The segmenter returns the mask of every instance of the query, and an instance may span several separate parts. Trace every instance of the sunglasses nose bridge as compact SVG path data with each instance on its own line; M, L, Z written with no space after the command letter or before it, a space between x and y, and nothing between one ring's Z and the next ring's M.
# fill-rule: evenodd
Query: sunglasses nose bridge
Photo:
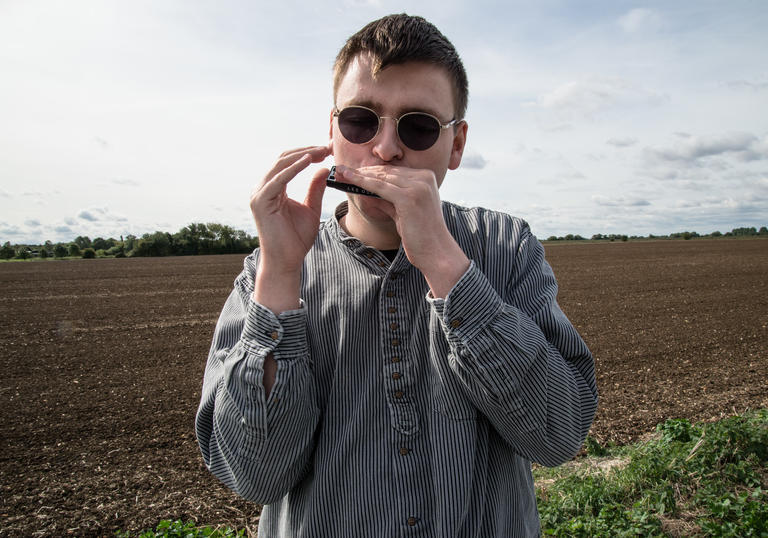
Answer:
M399 122L400 118L387 116L378 116L378 127L377 132L375 136L379 136L384 131L384 127L385 123L384 120L392 120L394 123L394 133L397 139L400 140L399 127Z

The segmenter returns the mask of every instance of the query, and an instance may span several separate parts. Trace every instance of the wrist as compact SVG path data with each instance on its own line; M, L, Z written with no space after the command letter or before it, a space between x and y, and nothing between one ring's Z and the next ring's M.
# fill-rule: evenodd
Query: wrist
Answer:
M468 269L471 263L469 259L461 249L458 244L454 243L455 247L445 250L441 250L430 262L420 269L426 280L430 288L432 296L436 298L445 298L451 290L458 282Z
M274 271L260 266L254 281L254 290L252 296L253 300L267 308L277 315L289 310L294 310L300 307L300 297L301 271Z

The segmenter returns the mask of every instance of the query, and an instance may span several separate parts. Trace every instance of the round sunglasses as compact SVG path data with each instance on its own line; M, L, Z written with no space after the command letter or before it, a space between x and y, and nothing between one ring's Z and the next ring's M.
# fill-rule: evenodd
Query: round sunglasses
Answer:
M380 116L374 111L366 107L354 105L340 109L334 109L333 116L337 118L340 131L349 142L356 144L363 144L368 142L376 136L380 128L382 120L388 118L395 121L398 136L404 145L413 150L418 151L428 150L438 139L442 130L455 125L459 120L454 119L444 124L436 117L423 112L408 112L396 118L392 117Z

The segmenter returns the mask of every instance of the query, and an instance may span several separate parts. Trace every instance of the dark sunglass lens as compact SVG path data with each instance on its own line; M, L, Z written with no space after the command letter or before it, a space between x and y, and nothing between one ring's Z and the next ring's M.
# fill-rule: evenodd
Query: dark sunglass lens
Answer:
M378 130L379 120L374 112L363 108L349 107L339 112L338 117L338 122L342 135L348 140L353 143L360 144L365 143L373 139Z
M400 138L405 145L414 150L419 151L425 150L431 147L437 140L439 136L441 127L436 118L420 113L409 113L400 118L398 129L398 133Z

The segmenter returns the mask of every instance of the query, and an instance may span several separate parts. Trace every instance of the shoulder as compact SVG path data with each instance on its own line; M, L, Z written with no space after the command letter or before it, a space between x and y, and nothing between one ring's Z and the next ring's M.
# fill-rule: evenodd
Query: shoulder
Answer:
M482 207L466 207L450 202L443 201L443 212L446 223L454 235L461 235L470 234L474 240L482 239L488 242L503 242L507 244L518 244L533 237L528 223L523 219L503 212Z

